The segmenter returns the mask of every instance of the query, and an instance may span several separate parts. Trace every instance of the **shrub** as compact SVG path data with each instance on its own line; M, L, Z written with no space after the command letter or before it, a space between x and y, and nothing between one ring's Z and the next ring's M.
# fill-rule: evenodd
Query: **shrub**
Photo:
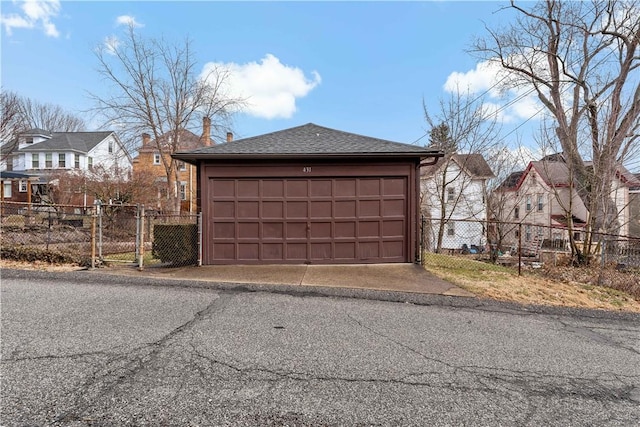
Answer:
M153 256L159 259L164 263L169 263L173 265L185 265L196 264L198 259L198 230L196 224L158 224L154 226L154 235L152 249Z
M51 264L73 264L79 262L75 258L69 255L54 251L35 248L16 246L18 247L2 247L0 250L0 258L26 262L45 262Z

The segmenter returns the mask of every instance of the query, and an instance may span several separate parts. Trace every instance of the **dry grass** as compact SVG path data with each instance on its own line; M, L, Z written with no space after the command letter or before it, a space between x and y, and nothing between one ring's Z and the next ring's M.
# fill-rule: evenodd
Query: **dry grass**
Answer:
M549 272L553 278L547 277L543 274L526 271L519 277L516 270L467 259L458 261L452 256L429 254L426 258L427 262L426 269L436 275L482 297L528 304L576 307L607 310L640 312L640 300L625 292L605 286L600 286L585 279L594 277L594 272L586 273L579 268L580 275L570 272L568 268L559 268L564 274ZM633 281L637 278L631 273L617 273L628 275Z

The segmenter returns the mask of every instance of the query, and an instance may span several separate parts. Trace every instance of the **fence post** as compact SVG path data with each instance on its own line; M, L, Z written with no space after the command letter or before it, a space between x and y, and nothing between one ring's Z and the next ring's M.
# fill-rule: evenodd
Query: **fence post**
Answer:
M202 266L202 257L203 249L202 247L203 243L202 222L202 214L201 212L197 214L198 234L198 266Z
M101 206L101 201L96 199L95 204L95 209L97 210L98 220L98 259L102 261L103 259L103 252L102 254L103 246L103 231L102 216L103 214Z
M91 232L91 269L94 269L96 264L95 260L96 256L96 221L97 217L96 210L95 207L92 211Z
M522 258L522 223L519 223L518 226L518 276L522 275L521 274Z
M144 256L144 220L145 214L144 205L141 205L139 218L139 224L138 229L140 230L139 235L139 242L140 240L139 249L139 257L138 268L140 271L143 270L144 266L143 260Z

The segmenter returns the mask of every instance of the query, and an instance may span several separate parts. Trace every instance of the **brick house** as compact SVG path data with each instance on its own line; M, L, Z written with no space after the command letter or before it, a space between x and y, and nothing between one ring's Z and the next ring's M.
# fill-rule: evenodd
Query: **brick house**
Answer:
M147 174L154 177L154 186L146 203L145 207L162 211L167 208L167 175L165 165L172 161L171 156L170 137L167 133L159 137L160 142L151 139L150 134L142 133L142 144L138 150L138 154L133 160L133 174ZM197 168L178 159L176 162L178 175L176 191L181 201L181 212L195 213L197 209ZM191 150L209 146L213 143L210 136L211 130L211 121L206 116L203 120L203 134L199 136L188 130L184 129L179 132L179 141L176 148L180 151ZM232 134L228 132L227 137L228 142L232 139ZM163 147L162 153L159 147Z

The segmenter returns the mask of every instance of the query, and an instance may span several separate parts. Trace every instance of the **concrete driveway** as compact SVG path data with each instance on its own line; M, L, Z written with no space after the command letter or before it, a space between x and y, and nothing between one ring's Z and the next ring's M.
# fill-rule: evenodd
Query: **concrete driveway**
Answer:
M342 288L444 295L451 296L473 297L473 294L437 277L425 270L422 266L410 263L392 263L388 264L342 265L237 265L193 266L177 268L147 266L141 271L131 267L110 267L100 272L130 275L140 277L163 277L172 279L206 281L228 283L254 284Z

